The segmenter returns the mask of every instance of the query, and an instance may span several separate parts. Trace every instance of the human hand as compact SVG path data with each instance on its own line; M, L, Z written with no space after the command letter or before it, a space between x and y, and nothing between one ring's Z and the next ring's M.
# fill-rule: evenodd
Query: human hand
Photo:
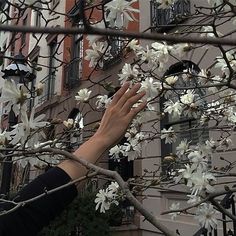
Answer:
M141 102L138 106L134 108L133 105L139 101L145 94L144 90L143 92L138 92L141 86L140 84L136 84L128 91L130 83L125 83L115 94L113 98L111 103L106 110L103 116L99 127L97 131L94 136L100 140L106 148L108 148L118 143L125 133L129 125L133 119L139 112L145 108L147 102Z

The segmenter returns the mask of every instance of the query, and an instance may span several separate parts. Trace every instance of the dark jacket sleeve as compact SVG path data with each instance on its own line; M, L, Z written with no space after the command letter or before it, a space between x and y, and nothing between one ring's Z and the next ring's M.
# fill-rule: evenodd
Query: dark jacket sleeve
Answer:
M36 200L31 203L26 204L18 209L7 215L0 216L0 236L33 236L37 234L42 228L50 223L50 221L60 214L71 201L75 198L77 194L77 190L74 184L62 189L51 194L46 195L41 198ZM55 188L69 182L71 180L69 176L62 169L55 167L43 174L38 177L21 190L18 194L14 200L18 202L33 198L34 197L47 191ZM7 210L12 208L12 204L3 204L0 206L3 210Z

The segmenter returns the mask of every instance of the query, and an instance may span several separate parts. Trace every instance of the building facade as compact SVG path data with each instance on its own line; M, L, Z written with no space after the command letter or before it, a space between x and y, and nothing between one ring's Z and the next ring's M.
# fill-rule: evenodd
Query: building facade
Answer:
M29 109L36 107L38 114L44 113L48 121L60 122L70 118L80 120L86 128L83 135L71 137L73 141L73 148L77 148L76 143L81 142L90 136L101 117L101 113L92 111L90 107L83 104L77 104L74 98L78 89L87 88L92 90L91 98L94 99L99 94L109 93L96 82L107 84L111 83L119 87L118 75L125 62L132 61L132 54L126 58L122 57L122 53L112 56L111 60L105 62L103 69L97 71L90 77L92 70L85 59L85 50L89 47L86 35L28 34L12 34L0 32L0 48L8 55L12 56L21 52L28 60L36 77L30 85L33 89L40 83L44 85L44 92L39 98L30 100ZM153 1L140 0L133 6L140 10L140 14L135 15L138 20L130 23L128 30L139 32L170 32L178 30L184 33L191 28L198 30L197 26L203 19L188 19L189 26L179 28L173 27L168 29L168 24L172 23L173 14L186 16L192 12L194 3L205 5L205 1L177 1L178 6L169 12L158 9ZM140 194L139 198L147 209L155 215L160 222L169 227L181 231L182 235L193 235L199 228L191 215L180 216L177 221L172 221L169 215L162 216L161 212L168 210L171 204L177 200L183 207L186 203L186 196L180 191L174 187L170 191L166 190L161 191L153 189ZM16 24L21 26L52 27L69 27L74 26L78 27L82 26L78 3L73 0L61 1L51 1L51 11L43 10L44 6L40 5L36 8L27 10ZM100 165L121 171L124 178L143 175L146 169L155 171L157 166L162 164L163 157L169 153L174 152L174 147L164 147L160 139L156 138L147 143L142 150L142 155L131 163L115 163L108 160L108 154L104 155ZM114 228L114 235L136 235L149 236L160 235L160 232L149 223L128 204L123 208L127 218L132 218L129 223ZM192 65L197 65L199 69L204 68L208 65L209 58L215 57L217 50L212 49L199 48L192 54L186 54L185 61ZM33 167L28 167L21 175L15 175L13 185L18 186L24 178L32 179L41 171ZM147 118L141 129L148 130L152 129L152 124L159 118L154 115ZM174 59L164 66L169 73L174 64L178 71L178 61ZM50 139L53 132L59 132L63 130L62 125L53 130L49 130L47 134ZM233 158L233 151L216 154ZM184 128L193 124L189 120L187 123L175 125ZM141 45L146 45L151 43L150 41L140 40ZM11 7L9 10L13 17L16 10ZM114 43L114 52L117 52L119 44ZM59 17L55 19L53 12L60 12ZM7 60L2 65L3 69L11 60ZM7 48L8 42L11 42L11 47ZM0 15L0 20L4 20L4 16ZM160 112L160 103L156 105ZM212 135L207 132L206 138ZM190 137L196 135L191 133ZM16 166L14 170L20 168Z

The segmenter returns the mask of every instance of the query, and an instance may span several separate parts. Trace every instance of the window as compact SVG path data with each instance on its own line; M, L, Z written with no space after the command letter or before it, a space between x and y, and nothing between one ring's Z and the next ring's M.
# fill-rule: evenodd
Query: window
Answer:
M64 71L65 74L64 79L64 87L69 90L79 86L80 81L82 77L82 72L83 52L83 35L74 35L72 39L72 48L71 52L72 56L71 61L68 65L65 66ZM81 26L81 25L82 24L78 25Z
M48 44L49 50L49 58L48 73L47 77L40 81L44 84L44 94L40 99L39 98L40 102L45 102L43 101L50 100L55 94L55 88L56 70L56 57L57 43L57 39L55 38Z
M151 26L153 31L160 31L164 30L169 29L168 25L178 23L184 20L190 13L190 0L178 0L174 3L172 7L165 9L158 8L160 4L155 1L156 0L152 0L150 1L151 19Z
M167 129L172 126L176 133L177 137L177 141L172 144L165 144L165 140L162 140L161 148L162 156L164 157L172 153L175 154L176 152L176 148L182 140L186 139L187 141L191 141L191 145L196 145L197 143L206 141L209 137L209 132L205 129L197 129L199 126L199 120L195 119L196 118L183 116L173 118L173 117L166 114L164 118L161 123L161 129L165 128ZM165 74L165 76L175 75L179 77L176 86L181 87L197 86L197 80L194 79L194 74L199 74L200 70L198 66L190 61L183 61L175 64L170 67ZM193 76L191 79L184 81L181 75L187 69ZM201 89L196 89L195 92L202 98L205 94L205 90ZM175 92L176 96L176 100L178 100L182 90L176 90ZM163 111L165 99L162 99L160 106ZM172 101L174 98L172 94Z
M23 47L26 43L26 33L22 33L21 38L21 47ZM22 25L24 28L27 24L27 16L23 19Z
M2 55L3 57L2 61L3 59L2 64L1 66L3 70L5 67L6 59L4 58L6 53L6 42L3 46L3 47L2 51L0 47L0 53L4 55Z
M41 27L41 16L42 16L40 11L38 10L36 11L35 12L35 26L37 27Z
M74 126L75 128L73 130L70 134L69 141L67 147L70 151L73 150L74 150L80 146L83 142L83 126L84 126L82 113L76 108L74 108L71 112L69 116L68 115L68 119L73 119L74 121Z
M124 44L124 41L119 37L110 36L109 38L108 36L108 44L109 44L111 48L110 49L110 53L104 61L103 64L103 69L105 70L109 68L110 68L110 66L114 65L120 62L121 60L121 55Z
M36 67L37 69L38 60L38 56L34 58L34 61L33 59L31 63L32 65L32 74L36 75L37 72ZM29 82L28 87L29 89L30 87L30 91L35 91L35 88L36 76ZM29 101L29 110L30 110L34 107L35 103L35 96L33 93L32 96Z

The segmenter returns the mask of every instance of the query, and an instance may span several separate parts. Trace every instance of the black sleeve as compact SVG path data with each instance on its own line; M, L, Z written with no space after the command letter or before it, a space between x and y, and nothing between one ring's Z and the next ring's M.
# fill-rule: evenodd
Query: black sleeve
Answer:
M21 207L15 211L11 213L6 215L0 216L0 236L35 236L42 228L50 223L50 221L60 214L71 201L75 198L77 194L77 190L74 184L62 189L51 194L46 195L39 199L31 203L25 205ZM40 194L45 192L46 190L50 190L69 182L71 180L69 176L61 169L56 167L51 169L47 172L39 176L29 184L20 191L15 199L17 202L26 200L34 197ZM2 204L0 207L5 210L13 208L11 204Z

